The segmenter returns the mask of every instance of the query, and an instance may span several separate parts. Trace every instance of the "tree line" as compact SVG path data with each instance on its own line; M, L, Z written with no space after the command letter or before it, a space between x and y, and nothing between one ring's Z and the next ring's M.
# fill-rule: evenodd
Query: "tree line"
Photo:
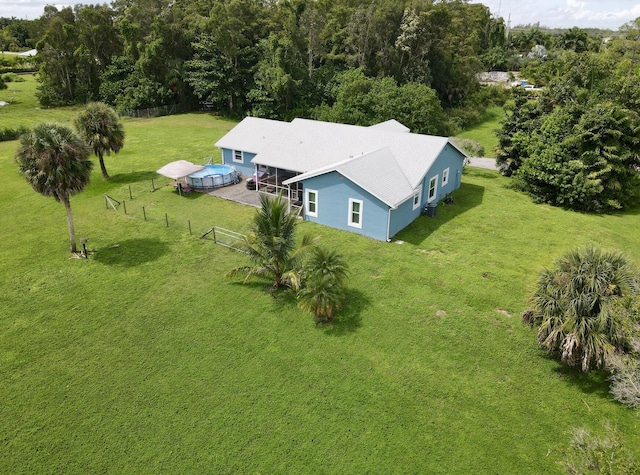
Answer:
M624 209L636 204L640 191L640 80L640 18L622 27L622 36L612 40L598 51L558 50L544 60L533 61L523 71L525 75L544 87L537 96L532 97L524 91L516 92L507 116L498 132L499 143L496 153L497 161L505 175L513 177L515 187L531 195L536 201L588 212L603 212Z
M524 67L533 48L560 49L577 52L598 51L604 30L592 35L577 27L557 32L535 26L507 31L503 19L492 15L488 7L463 0L117 0L108 5L79 5L60 9L48 5L38 20L0 19L0 45L3 49L36 46L40 103L47 107L101 100L121 112L174 104L200 105L231 117L251 115L287 120L296 117L346 121L363 125L374 120L397 118L416 132L451 134L479 120L487 104L504 101L503 91L481 89L475 75L482 70L517 69Z
M78 5L73 8L45 7L43 15L28 28L21 22L12 29L37 36L38 97L43 106L56 106L100 100L122 111L179 103L204 104L208 108L237 118L249 114L282 119L303 116L342 117L340 98L349 103L363 87L366 93L385 92L378 100L390 99L386 109L395 109L400 104L423 104L435 118L428 124L416 123L417 132L442 133L464 120L462 110L479 102L476 73L486 68L480 58L493 48L505 46L504 20L493 17L487 7L462 0L444 1L422 0L296 0L278 1L256 0L115 0L109 5ZM361 116L369 115L370 104L362 104ZM447 113L445 121L439 113L442 108Z

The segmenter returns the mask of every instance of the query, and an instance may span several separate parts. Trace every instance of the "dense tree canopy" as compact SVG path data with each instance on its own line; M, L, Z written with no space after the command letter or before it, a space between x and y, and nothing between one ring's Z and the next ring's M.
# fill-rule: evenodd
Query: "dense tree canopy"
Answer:
M58 105L100 100L124 110L176 103L206 102L208 107L237 117L249 113L278 119L305 114L324 103L331 108L335 99L325 88L336 74L357 68L368 78L393 80L399 90L409 83L414 93L433 89L441 109L460 107L479 88L474 75L484 67L478 58L487 50L504 45L504 22L491 17L488 7L463 0L448 1L416 0L292 0L281 2L264 2L256 0L212 0L196 2L160 0L117 0L110 5L78 5L73 9L48 6L37 24L42 33L37 43L40 85L39 98L44 105Z
M514 102L498 133L499 143L496 153L497 161L505 175L515 177L515 186L531 195L534 200L578 210L596 212L623 209L635 203L640 192L640 117L638 110L640 91L638 84L639 64L636 60L638 36L632 41L626 36L616 40L603 52L594 52L577 48L570 48L544 63L528 70L547 86L535 98L523 92L514 96ZM581 33L570 30L567 35Z
M475 76L478 71L513 68L547 90L537 103L517 99L500 137L498 159L507 174L514 174L528 158L541 156L551 168L559 165L571 175L577 162L595 152L564 144L573 154L559 158L555 142L545 151L535 145L541 134L531 134L554 108L573 107L571 127L580 127L580 117L599 103L616 103L615 116L609 116L609 129L619 123L631 131L640 102L640 83L637 79L640 60L640 22L630 22L617 33L574 28L553 31L536 25L507 29L503 18L493 16L486 6L464 0L287 0L278 2L257 0L115 0L109 5L78 5L72 8L45 7L42 17L34 21L0 20L3 44L37 45L40 88L37 95L44 106L103 101L121 112L179 103L195 109L199 105L233 117L252 115L287 120L297 116L366 124L395 117L416 132L451 134L481 118L482 110L495 96L483 92ZM625 206L620 196L605 196L601 201L609 204L579 205L582 209ZM621 146L617 161L633 167L633 157L624 155L632 143ZM592 163L583 170L589 175L600 168ZM607 161L619 153L609 150ZM554 119L544 127L550 130Z

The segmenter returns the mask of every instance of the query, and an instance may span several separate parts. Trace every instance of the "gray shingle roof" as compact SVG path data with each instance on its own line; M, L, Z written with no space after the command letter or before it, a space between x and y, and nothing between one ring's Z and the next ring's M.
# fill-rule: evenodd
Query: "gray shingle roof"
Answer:
M284 185L308 178L321 175L325 173L334 171L339 173L374 196L393 208L397 206L413 195L415 191L388 147L360 155L329 166L302 174L284 182Z
M280 121L250 117L246 117L215 144L216 147L250 152L255 154L260 153L269 141L283 130L290 127L290 123Z
M215 144L219 147L244 150L258 154L251 161L256 164L294 171L309 177L335 170L347 177L389 205L395 206L411 196L445 146L449 143L449 139L445 137L408 133L401 124L389 121L376 127L365 127L295 118L291 123L255 118L246 118ZM299 181L300 175L289 181Z
M382 129L390 131L400 132L404 132L406 133L410 132L410 129L398 121L394 119L390 119L390 120L383 122L370 126L370 128Z

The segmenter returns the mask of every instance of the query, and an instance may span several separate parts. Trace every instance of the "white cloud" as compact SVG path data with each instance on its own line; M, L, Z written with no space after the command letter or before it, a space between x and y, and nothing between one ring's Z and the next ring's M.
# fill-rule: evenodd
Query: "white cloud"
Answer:
M53 5L59 10L67 6L72 6L81 3L85 4L100 3L108 3L108 0L101 2L75 0L71 0L67 2L57 4L51 1L43 0L0 0L0 17L15 18L32 20L40 17L44 12L45 5Z
M507 20L510 18L512 26L538 23L542 26L567 28L575 26L605 28L616 30L622 25L640 17L640 4L633 0L611 0L607 1L583 0L568 0L561 2L554 0L471 0L471 3L482 3L490 8L493 14L498 14Z

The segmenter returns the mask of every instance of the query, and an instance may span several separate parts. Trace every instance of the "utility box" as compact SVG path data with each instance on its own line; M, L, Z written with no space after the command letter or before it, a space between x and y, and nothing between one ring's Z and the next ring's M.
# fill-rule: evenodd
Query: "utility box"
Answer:
M429 203L431 204L427 204L423 211L423 215L433 218L436 216L437 204L435 203Z

